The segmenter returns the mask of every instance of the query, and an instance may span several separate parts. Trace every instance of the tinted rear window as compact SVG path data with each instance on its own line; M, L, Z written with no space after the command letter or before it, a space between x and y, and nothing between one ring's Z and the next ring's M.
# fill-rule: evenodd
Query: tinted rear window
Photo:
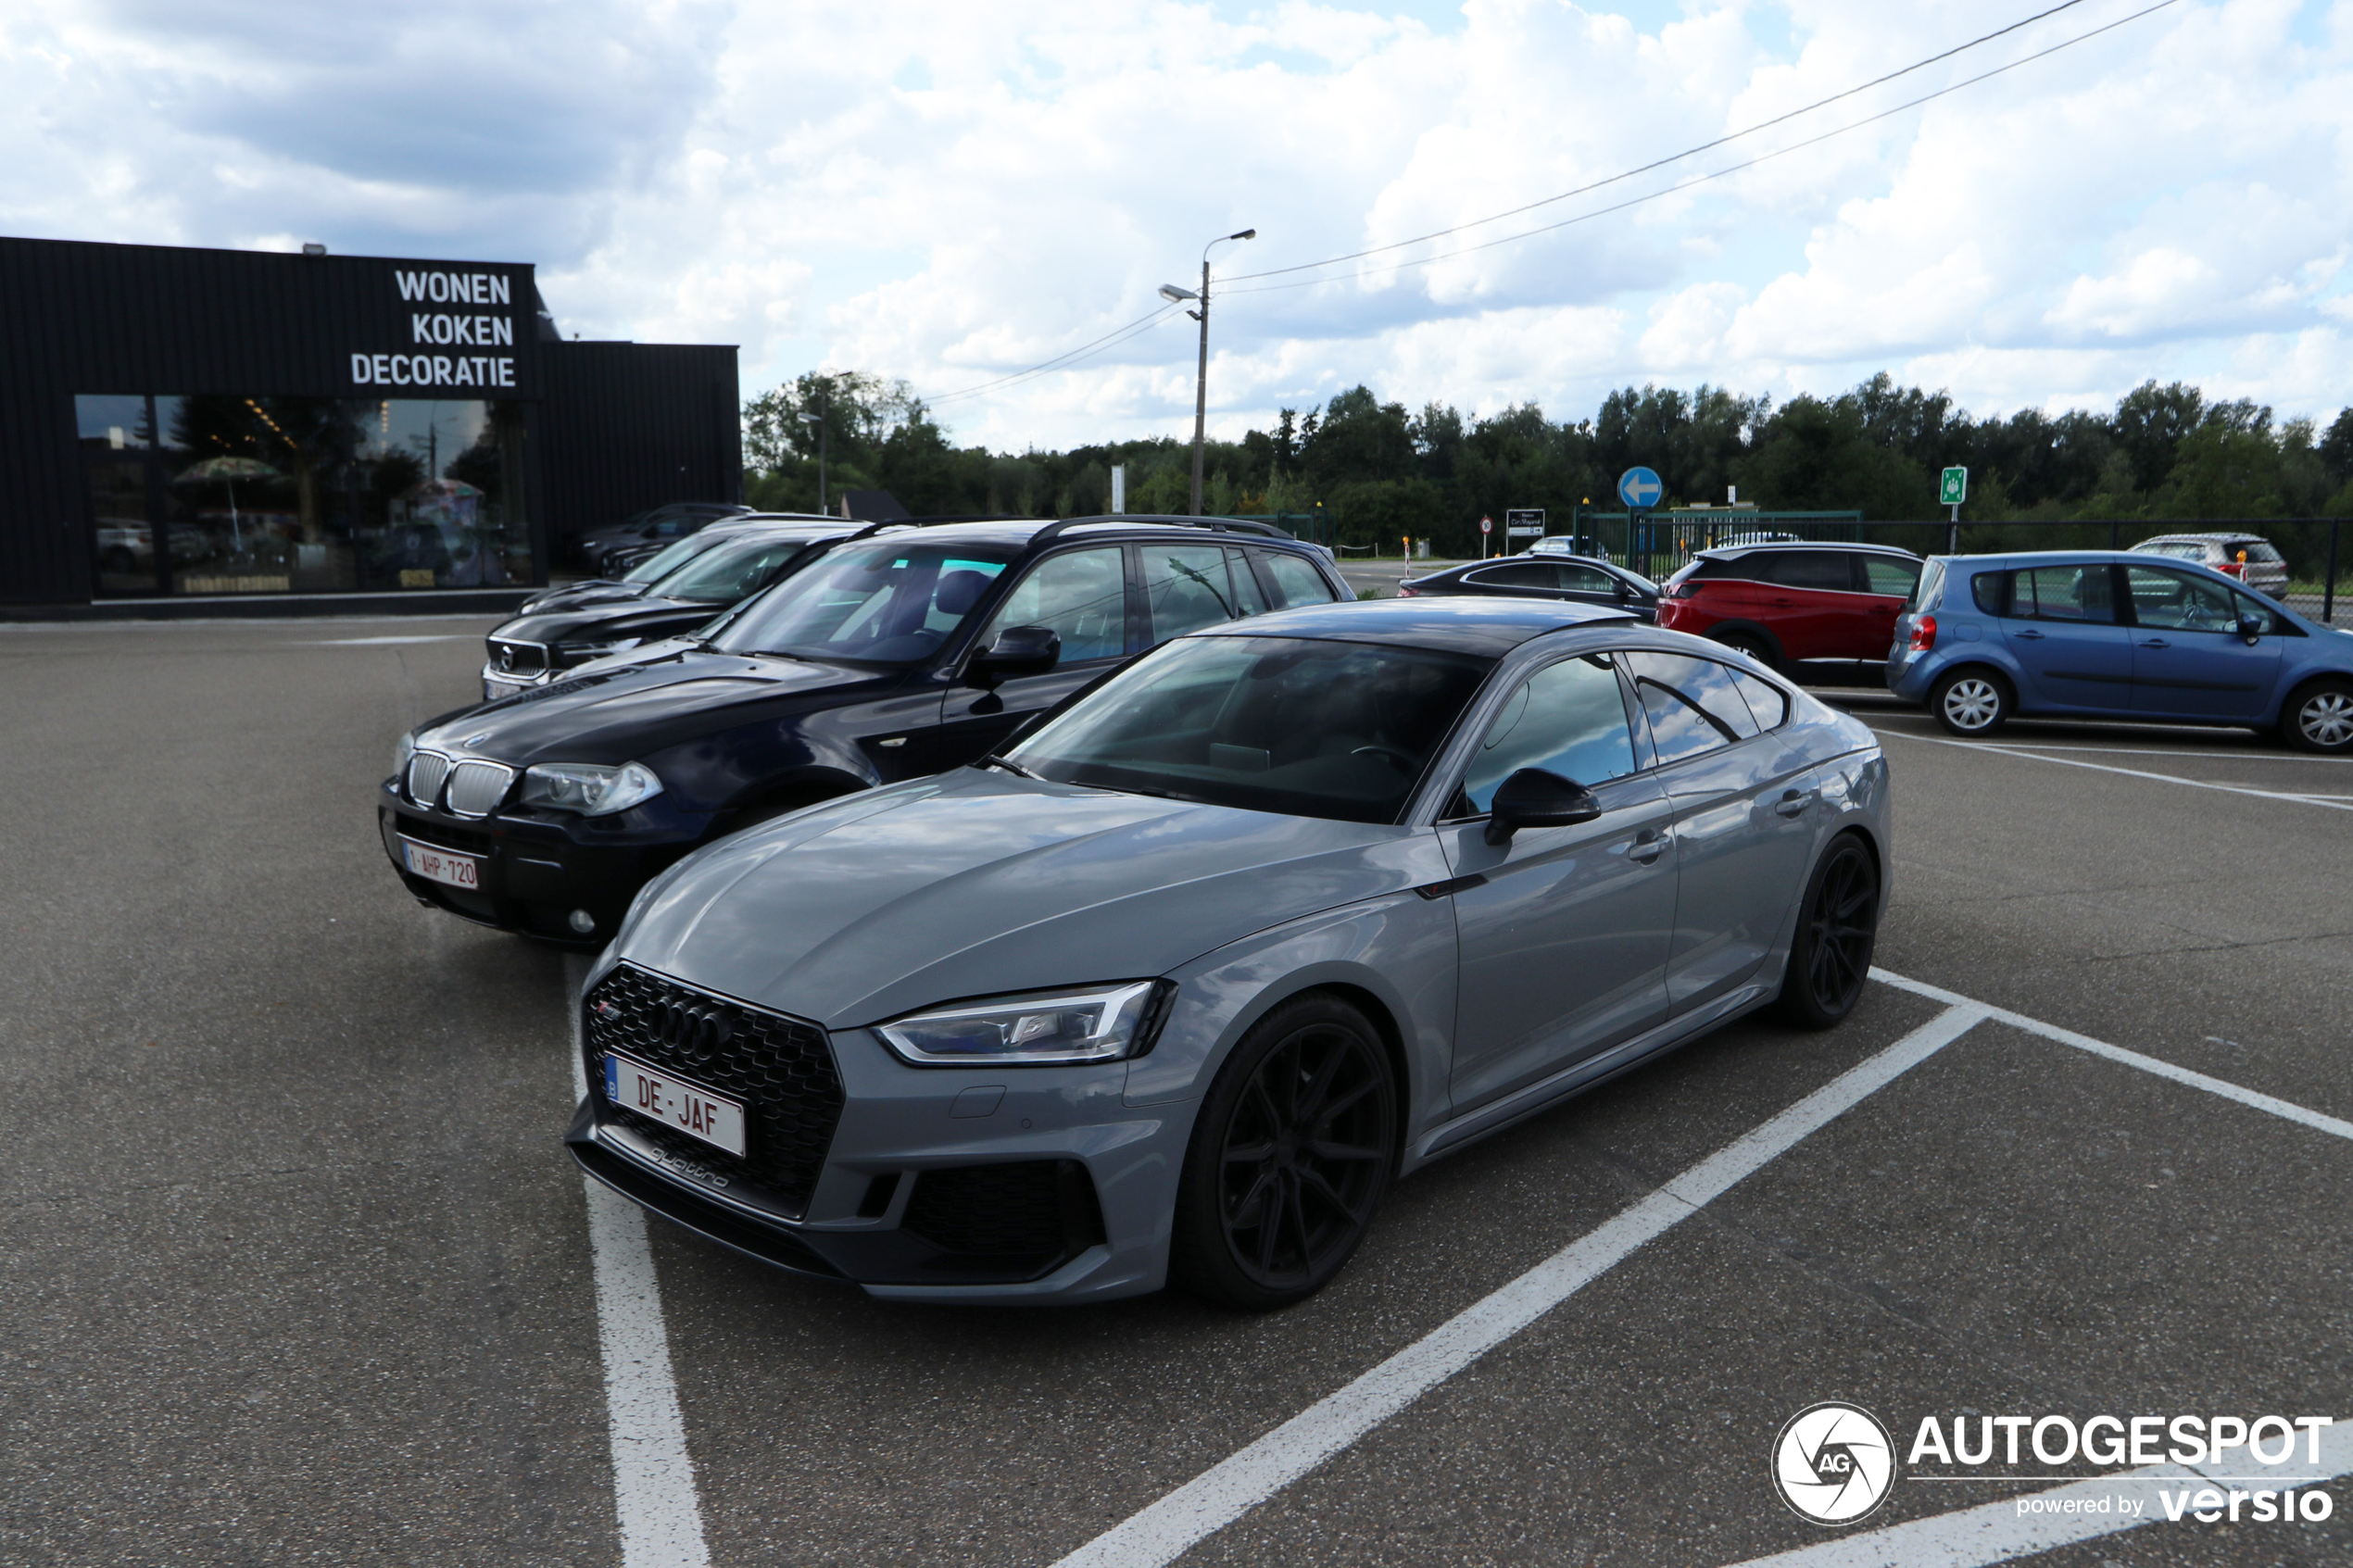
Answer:
M2234 562L2240 551L2244 551L2248 561L2279 562L2284 559L2273 546L2260 539L2241 539L2228 542L2223 547L2225 558Z
M1792 551L1764 552L1743 560L1752 577L1781 587L1846 592L1854 589L1855 580L1851 557L1831 551Z

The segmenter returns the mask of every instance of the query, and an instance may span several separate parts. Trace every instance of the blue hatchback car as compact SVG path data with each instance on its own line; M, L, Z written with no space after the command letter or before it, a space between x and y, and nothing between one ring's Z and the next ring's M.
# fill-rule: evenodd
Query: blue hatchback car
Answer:
M1927 707L1947 733L1969 738L1988 735L2015 715L2151 721L2238 726L2275 733L2294 748L2325 754L2353 753L2353 633L2310 621L2203 566L2123 552L2093 551L1932 558L1896 626L1885 672L1888 689Z

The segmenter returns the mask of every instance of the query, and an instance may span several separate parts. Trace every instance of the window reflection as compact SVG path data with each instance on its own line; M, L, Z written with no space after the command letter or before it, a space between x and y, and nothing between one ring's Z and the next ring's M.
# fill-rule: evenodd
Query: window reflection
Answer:
M521 478L522 416L519 403L474 400L302 398L283 396L88 395L75 398L99 594L316 593L491 586L531 582L534 574Z

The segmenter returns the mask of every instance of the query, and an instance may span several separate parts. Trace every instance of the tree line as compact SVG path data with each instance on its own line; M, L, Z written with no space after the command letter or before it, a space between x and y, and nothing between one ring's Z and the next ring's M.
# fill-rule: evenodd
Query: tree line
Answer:
M1533 402L1477 419L1439 402L1413 411L1360 385L1307 410L1281 409L1273 428L1206 445L1204 507L1213 513L1315 519L1315 536L1352 546L1428 537L1441 554L1475 551L1478 521L1515 508L1544 508L1560 531L1575 507L1614 511L1616 476L1636 464L1659 471L1668 506L1725 503L1729 491L1770 510L1860 510L1868 520L1936 520L1939 470L1955 463L1969 468L1969 521L2302 517L2353 514L2353 408L2322 430L2309 418L2274 421L2272 409L2245 399L2211 401L2191 384L2145 383L2111 409L1973 417L1943 393L1900 386L1884 372L1836 396L1798 395L1781 403L1714 386L1626 388L1610 394L1592 418L1554 422ZM1190 443L1170 437L1007 454L958 445L906 384L859 372L809 372L744 406L745 499L764 509L808 510L816 503L818 426L802 416L823 414L832 488L886 488L915 515L1084 516L1109 509L1111 467L1126 464L1128 512L1189 510Z

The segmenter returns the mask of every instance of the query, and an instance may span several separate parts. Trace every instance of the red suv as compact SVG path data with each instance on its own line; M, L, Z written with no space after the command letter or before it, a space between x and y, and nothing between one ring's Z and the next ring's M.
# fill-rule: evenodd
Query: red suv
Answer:
M1909 552L1888 546L1849 544L1774 543L1705 549L1667 581L1658 610L1658 625L1713 638L1776 667L1811 659L1884 660L1888 654L1896 618L1919 581L1924 561Z

